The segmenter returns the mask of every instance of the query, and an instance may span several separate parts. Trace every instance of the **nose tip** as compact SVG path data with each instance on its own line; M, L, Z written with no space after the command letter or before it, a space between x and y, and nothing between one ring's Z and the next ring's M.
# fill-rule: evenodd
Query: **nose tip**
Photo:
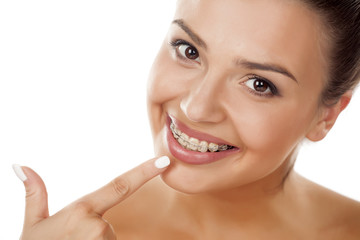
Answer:
M183 112L188 119L194 122L199 122L216 123L220 122L225 118L225 114L216 96L212 93L208 91L207 92L203 90L204 91L199 91L191 93L185 98L180 102L180 107Z

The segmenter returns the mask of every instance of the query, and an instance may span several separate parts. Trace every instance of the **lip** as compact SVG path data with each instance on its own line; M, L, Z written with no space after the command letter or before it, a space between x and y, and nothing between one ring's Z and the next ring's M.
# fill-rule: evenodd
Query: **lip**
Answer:
M168 116L166 124L166 136L169 150L174 157L183 162L190 164L200 165L201 164L208 164L225 158L233 154L237 153L242 150L236 147L232 149L224 151L216 152L207 152L203 153L189 150L182 147L173 136L170 127L170 123L173 122L179 130L183 132L192 137L194 137L200 140L204 140L208 142L212 142L220 145L222 144L233 145L223 140L205 133L200 132L189 128L184 124L177 120L176 118Z

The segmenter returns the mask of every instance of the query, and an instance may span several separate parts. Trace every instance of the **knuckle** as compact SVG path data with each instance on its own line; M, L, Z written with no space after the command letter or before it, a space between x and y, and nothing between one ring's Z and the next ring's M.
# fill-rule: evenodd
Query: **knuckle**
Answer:
M38 189L26 189L26 196L25 194L26 199L36 199L38 200L47 198L47 193L46 191L42 191Z
M84 201L78 201L74 203L73 208L72 215L77 216L81 216L86 215L90 213L92 209L89 203L88 203Z
M26 199L29 199L34 197L35 195L36 197L36 191L34 191L26 189L26 196L25 194Z
M125 178L121 177L120 177L111 181L112 186L114 191L117 196L121 198L125 196L126 196L130 189L130 186L128 182Z
M93 229L94 236L95 235L101 237L105 235L110 231L112 231L112 229L110 225L106 222L101 220L96 221L96 224L94 224Z

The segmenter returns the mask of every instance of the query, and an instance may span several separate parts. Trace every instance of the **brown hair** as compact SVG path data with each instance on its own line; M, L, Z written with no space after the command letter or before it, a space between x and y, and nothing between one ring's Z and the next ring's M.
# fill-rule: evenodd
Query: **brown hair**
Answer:
M329 57L329 75L322 93L322 103L326 105L331 105L336 103L343 94L347 91L355 88L359 81L360 75L360 0L301 0L312 9L319 13L323 19L325 24L325 32L331 41L331 49Z

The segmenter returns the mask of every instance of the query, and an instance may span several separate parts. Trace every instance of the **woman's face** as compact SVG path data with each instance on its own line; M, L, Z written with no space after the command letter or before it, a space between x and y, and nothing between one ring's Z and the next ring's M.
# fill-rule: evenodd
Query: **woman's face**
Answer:
M240 187L250 183L260 183L269 178L280 179L286 174L286 166L290 164L296 154L297 145L311 132L317 122L320 110L318 102L326 73L319 32L320 22L315 14L296 1L267 0L180 0L178 4L174 20L152 68L148 88L148 107L156 155L168 155L172 161L171 167L161 176L169 186L184 192L195 193Z

